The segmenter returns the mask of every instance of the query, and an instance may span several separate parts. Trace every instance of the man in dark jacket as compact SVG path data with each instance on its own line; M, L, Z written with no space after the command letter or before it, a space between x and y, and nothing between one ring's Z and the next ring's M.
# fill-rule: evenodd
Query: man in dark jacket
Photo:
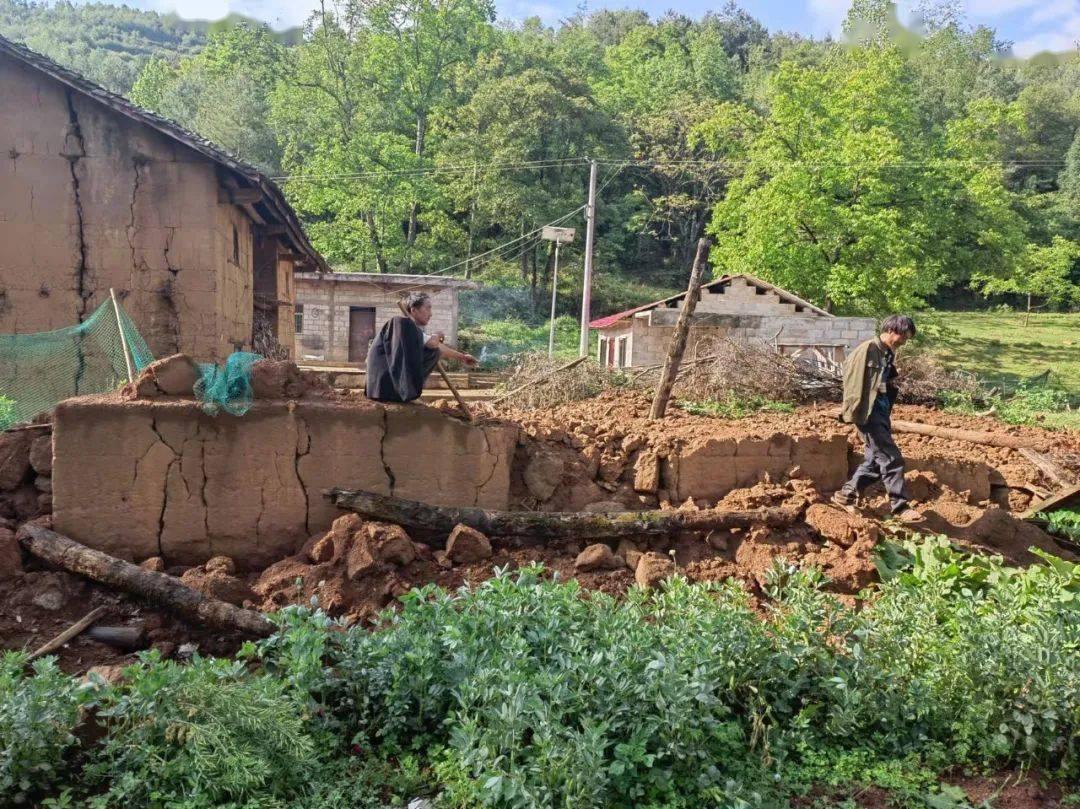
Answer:
M444 345L442 332L424 332L432 316L431 298L425 293L416 292L410 294L401 305L408 316L393 316L383 325L368 351L366 367L366 395L371 399L388 402L410 402L420 397L426 379L441 358L456 359L473 366L477 361L474 357Z
M857 427L865 442L864 460L847 483L833 496L833 501L844 506L854 505L863 490L875 482L882 481L889 495L893 515L904 522L920 522L924 518L911 507L904 485L904 459L892 436L891 411L898 394L896 382L895 351L916 333L916 328L912 318L902 315L894 315L884 320L878 337L862 343L845 359L843 367L843 401L840 419Z

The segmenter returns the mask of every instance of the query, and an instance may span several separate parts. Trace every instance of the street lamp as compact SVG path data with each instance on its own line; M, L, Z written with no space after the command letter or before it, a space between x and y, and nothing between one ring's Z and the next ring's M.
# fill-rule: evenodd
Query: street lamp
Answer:
M549 334L549 344L548 348L549 358L553 357L554 347L558 269L559 249L562 244L569 244L574 240L575 228L565 228L549 226L542 227L541 239L555 243L554 271L552 281L552 292Z

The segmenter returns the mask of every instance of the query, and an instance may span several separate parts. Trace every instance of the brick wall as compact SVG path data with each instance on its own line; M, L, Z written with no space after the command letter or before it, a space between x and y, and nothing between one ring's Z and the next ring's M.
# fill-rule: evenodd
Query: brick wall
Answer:
M348 363L349 311L351 307L374 308L376 333L389 318L401 314L397 303L403 295L403 287L365 281L297 278L295 282L296 303L303 307L303 332L296 334L296 357L299 362L310 361ZM458 292L455 288L423 287L416 290L428 293L432 297L433 315L427 330L444 332L448 344L455 345L457 340Z
M795 304L787 303L771 290L761 291L737 277L719 291L703 290L688 339L687 356L694 355L698 341L723 336L744 341L774 344L785 353L791 353L799 348L813 346L840 362L854 346L876 335L876 322L874 318L828 317L806 309L797 313ZM602 338L614 339L628 334L630 365L641 366L664 362L681 306L681 299L672 307L663 306L641 313L600 332Z
M235 345L251 343L251 227L240 209L217 203L217 166L202 155L13 60L0 56L0 333L28 333L72 326L106 300L113 286L156 357L182 351L200 359L223 359ZM232 224L237 223L243 265L239 267L224 258L232 255Z

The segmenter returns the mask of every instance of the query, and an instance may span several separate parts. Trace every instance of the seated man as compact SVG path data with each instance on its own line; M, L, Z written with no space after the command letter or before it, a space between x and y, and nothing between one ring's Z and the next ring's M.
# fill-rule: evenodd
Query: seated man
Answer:
M847 483L833 496L833 501L842 506L854 505L865 488L878 481L883 482L890 498L892 515L905 522L921 522L924 517L910 507L904 484L905 462L892 436L891 411L898 394L896 382L895 351L916 333L916 328L912 318L902 315L893 315L883 322L879 336L861 344L846 358L843 368L843 407L840 419L857 427L865 443L864 460Z
M366 374L366 395L371 399L388 402L409 402L420 397L426 379L441 358L457 359L471 366L478 361L471 355L458 351L443 344L444 335L440 332L427 333L423 331L431 319L433 306L427 293L413 292L408 295L401 307L409 316L396 316L389 319L372 342L367 355Z

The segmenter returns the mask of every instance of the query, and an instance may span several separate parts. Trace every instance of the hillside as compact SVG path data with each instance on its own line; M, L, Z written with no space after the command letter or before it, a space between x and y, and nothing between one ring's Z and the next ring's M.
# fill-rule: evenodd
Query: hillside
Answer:
M206 43L209 33L218 28L230 26L248 19L234 14L221 21L185 20L177 16L100 3L77 5L66 3L21 2L17 0L0 0L0 35L22 43L77 71L115 92L127 94L149 60L155 56L175 60L196 54ZM291 43L299 40L299 31L281 32L281 41Z

